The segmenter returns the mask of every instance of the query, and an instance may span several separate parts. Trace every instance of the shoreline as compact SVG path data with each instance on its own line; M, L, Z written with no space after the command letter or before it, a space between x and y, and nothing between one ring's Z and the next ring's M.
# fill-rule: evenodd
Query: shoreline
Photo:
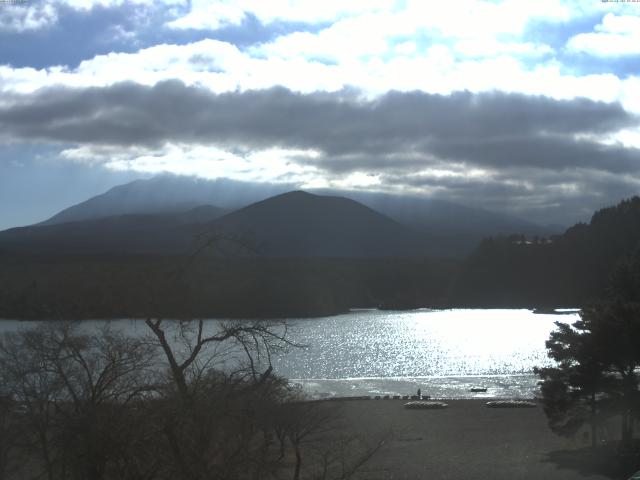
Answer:
M351 313L371 311L386 312L404 312L467 310L526 310L538 315L571 315L579 312L580 308L561 306L554 307L524 306L494 306L496 307L462 305L462 306L449 305L447 306L426 306L385 308L381 307L349 307L325 311L303 312L295 312L284 314L276 314L270 313L258 316L237 314L227 315L222 314L206 316L194 316L192 320L204 319L209 320L263 320L267 321L280 320L310 320L322 318L335 317ZM148 317L128 317L121 315L76 318L71 316L52 319L44 316L23 316L17 315L12 318L1 317L0 322L10 321L29 322L60 321L97 321L142 320ZM156 315L149 315L153 318L159 317L169 320L179 320L170 316Z
M300 387L305 394L314 399L318 399L338 397L369 396L374 397L415 395L419 388L423 394L434 399L476 399L481 400L498 399L502 400L511 399L527 399L534 398L539 395L538 378L532 371L527 373L478 375L449 375L393 377L371 377L332 379L319 379L289 378L289 382ZM473 392L472 388L486 388L485 392Z
M493 401L503 401L506 399L502 397L463 398L430 397L423 395L420 399L412 397L417 397L417 395L405 395L410 398L403 398L404 396L397 398L389 396L380 396L363 395L359 396L340 396L316 399L311 399L308 401L317 402L324 402L359 401L388 402L404 402L417 400L422 401L453 402L463 402L465 401L485 403ZM520 397L513 400L534 402L538 403L539 399L535 397Z

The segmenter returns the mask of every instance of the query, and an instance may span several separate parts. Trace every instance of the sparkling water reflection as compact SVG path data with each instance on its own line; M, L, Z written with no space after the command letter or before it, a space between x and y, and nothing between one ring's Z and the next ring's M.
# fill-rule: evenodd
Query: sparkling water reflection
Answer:
M274 359L275 371L301 385L306 392L316 397L352 395L401 395L415 393L418 388L435 398L464 398L485 397L514 398L535 396L537 380L532 373L534 367L551 365L544 345L556 321L571 323L579 319L576 312L562 315L536 314L529 310L454 310L419 310L406 312L392 311L362 310L336 316L310 319L291 319L291 339L307 347L293 350ZM133 335L143 335L149 333L142 320L119 320L111 323ZM37 323L3 320L0 324L0 332L26 328ZM85 321L82 326L89 330L100 325L101 321ZM486 386L487 392L471 393L470 387ZM208 320L208 327L215 328L216 320Z
M421 388L434 396L452 398L485 396L498 397L532 397L536 392L536 378L532 373L533 367L550 365L544 345L556 321L571 322L577 320L577 313L567 315L535 314L528 310L459 310L394 312L367 310L326 318L294 321L294 339L308 346L302 350L294 350L276 361L276 371L300 383L308 391L317 395L407 394ZM487 393L471 394L469 389L478 385L487 387Z

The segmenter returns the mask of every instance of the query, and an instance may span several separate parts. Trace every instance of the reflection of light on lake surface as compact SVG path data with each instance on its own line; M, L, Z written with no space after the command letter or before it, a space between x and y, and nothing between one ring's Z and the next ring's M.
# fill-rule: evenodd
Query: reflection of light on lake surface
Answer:
M308 346L303 349L294 349L274 360L277 373L300 382L307 391L342 395L411 393L420 387L434 396L449 397L491 396L518 397L533 395L537 379L532 374L533 367L550 365L544 344L557 321L572 323L578 319L577 313L561 315L535 314L527 310L448 310L438 311L420 310L407 312L363 310L331 317L292 320L292 340ZM146 334L147 330L142 320L122 320L111 323L135 335ZM14 330L31 322L1 321L0 331ZM470 395L469 388L478 385L489 387L486 394ZM96 321L85 322L86 329L101 323ZM216 320L207 323L214 328Z
M294 350L278 361L279 371L288 376L298 378L330 378L373 377L500 375L530 373L533 367L549 364L544 345L556 321L571 322L576 320L575 316L539 315L527 310L455 310L433 311L420 310L408 312L359 311L333 317L294 321L294 339L309 346L303 350Z
M533 367L551 364L546 354L545 343L556 321L571 322L577 320L577 315L553 315L535 314L527 310L454 310L434 311L421 310L408 312L356 311L343 315L318 319L295 321L295 340L310 346L303 350L294 350L277 361L277 371L291 379L314 379L319 391L335 391L344 395L348 389L354 394L365 394L367 389L372 393L403 393L398 388L402 383L423 384L425 376L430 378L429 384L440 386L435 390L450 392L466 390L472 385L487 384L494 397L506 395L509 385L518 386L509 396L530 396L537 380L531 375ZM444 381L448 377L467 377L465 381ZM306 381L300 381L308 390L313 388Z

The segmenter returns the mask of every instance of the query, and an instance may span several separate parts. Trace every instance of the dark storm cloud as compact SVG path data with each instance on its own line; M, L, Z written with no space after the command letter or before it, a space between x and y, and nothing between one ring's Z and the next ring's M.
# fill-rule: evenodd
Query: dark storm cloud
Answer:
M548 170L525 168L520 169L513 168L488 176L439 176L424 174L404 175L400 173L386 174L381 177L382 183L395 185L396 187L427 191L440 198L466 205L481 205L487 209L506 212L529 219L540 224L556 224L568 226L578 221L588 221L593 212L603 207L615 204L622 199L637 195L640 190L640 181L635 176L614 174L595 170L578 168L565 171L562 175Z
M423 166L441 162L453 162L490 168L531 167L559 170L578 166L616 172L637 171L639 151L617 147L605 147L594 142L575 140L575 134L600 134L639 124L638 118L628 113L618 104L606 104L583 99L562 101L519 94L462 92L449 95L391 92L371 101L359 100L357 92L298 94L282 88L215 94L204 88L189 87L178 81L165 81L152 87L126 82L103 88L48 88L29 95L6 95L0 99L0 134L6 138L98 145L155 147L168 142L210 144L228 148L259 149L273 147L312 149L322 153L313 163L329 171L370 170Z
M438 140L429 145L429 151L442 157L495 168L522 167L532 166L557 171L562 171L568 168L587 168L600 169L618 173L639 171L640 167L640 152L636 149L605 145L593 142L576 140L570 136L550 135L535 135L526 137L498 138L479 138L472 141L464 140L444 141Z
M319 155L294 157L290 161L315 166L330 180L342 180L348 172L357 171L377 176L386 189L420 191L460 203L509 212L542 223L572 223L578 219L588 219L589 212L639 191L640 150L616 145L604 145L586 138L637 126L639 120L617 104L606 104L582 99L563 101L521 94L460 92L449 95L391 92L372 100L362 100L358 91L348 90L336 93L298 94L282 88L215 94L206 89L186 86L178 81L166 81L150 87L128 82L102 88L48 88L27 95L0 94L0 140L58 144L62 149L75 145L116 148L133 146L154 148L169 143L215 145L243 155L259 149L274 147L316 150ZM452 173L444 176L429 174L429 168Z
M387 183L422 188L426 187L430 189L436 188L446 190L454 194L456 191L461 192L467 192L471 189L484 195L499 196L503 198L506 195L512 196L521 194L527 188L522 184L518 184L510 183L510 179L500 181L494 178L481 178L457 176L438 176L434 175L420 174L409 176L398 174L391 174L382 176L383 183Z

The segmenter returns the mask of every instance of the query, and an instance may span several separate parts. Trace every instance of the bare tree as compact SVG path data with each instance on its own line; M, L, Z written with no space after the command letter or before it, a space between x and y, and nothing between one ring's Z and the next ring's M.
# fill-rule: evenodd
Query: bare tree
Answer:
M168 322L161 319L148 319L144 322L150 328L165 356L173 382L182 400L188 401L198 386L198 381L204 373L218 362L224 361L234 375L248 376L257 384L272 373L272 354L295 345L287 337L289 327L285 321L237 321L211 322L212 327L208 332L204 320L180 321ZM172 342L167 336L173 334L176 341Z
M265 412L264 405L275 400L283 382L273 375L272 355L294 344L287 338L288 328L287 322L259 321L242 321L206 322L202 320L172 322L160 319L147 319L146 323L153 334L166 360L171 385L175 392L175 400L171 402L171 392L167 391L162 430L173 459L174 474L184 478L237 478L237 468L251 468L258 472L264 465L255 465L257 457L267 462L264 452L268 450L269 438L261 427L260 413Z
M338 424L338 403L306 401L302 394L273 372L272 358L276 351L290 347L286 322L172 322L155 319L146 321L154 337L132 338L107 326L86 335L78 323L52 323L6 335L0 341L0 372L2 384L25 411L17 418L18 435L12 438L13 458L24 455L25 478L69 479L120 479L124 480L209 479L349 478L372 451L363 439Z
M7 334L0 341L0 373L4 384L14 399L25 407L21 425L23 429L23 446L38 458L43 475L50 480L61 478L104 478L110 467L126 449L122 448L130 431L126 413L127 407L137 399L145 397L153 387L153 347L140 339L130 338L106 325L90 335L81 333L78 323L45 323L35 328Z
M20 409L9 395L0 394L0 480L3 480L10 477L15 471L21 462L17 455L15 440L20 431L18 419L20 418Z

